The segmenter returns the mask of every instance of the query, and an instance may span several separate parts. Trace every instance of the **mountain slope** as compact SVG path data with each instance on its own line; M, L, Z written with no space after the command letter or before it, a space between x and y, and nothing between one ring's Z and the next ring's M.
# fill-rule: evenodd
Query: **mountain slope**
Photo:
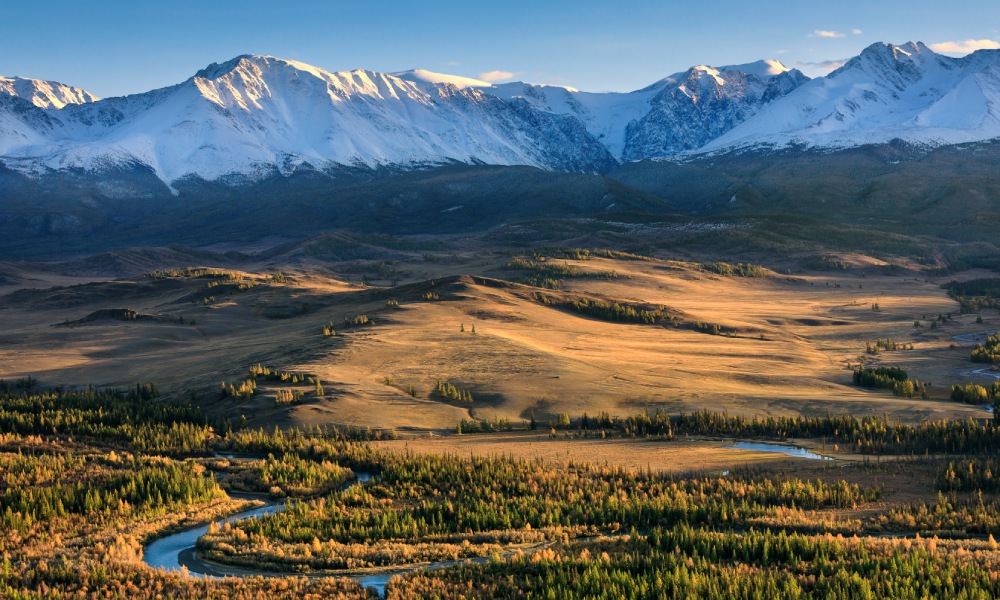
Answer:
M57 122L45 112L30 102L18 96L0 94L0 155L16 152L19 148L50 144L49 134Z
M962 58L940 56L920 42L897 45L875 43L827 77L815 79L770 104L755 117L701 148L701 152L744 147L780 147L800 146L842 148L883 143L898 139L914 144L931 147L989 140L1000 136L1000 50L981 50Z
M809 79L797 70L788 70L774 60L762 63L717 69L702 65L666 79L659 83L660 91L649 101L653 108L641 119L628 125L626 129L626 141L622 157L626 160L639 160L650 157L676 155L687 151L696 150L752 117L767 104L794 91Z
M302 63L261 56L242 56L221 65L212 65L182 84L142 94L71 107L46 113L59 122L40 140L30 138L6 151L10 167L30 171L29 164L41 164L51 170L72 169L99 172L133 162L148 166L167 184L189 176L207 180L256 181L276 173L287 175L302 167L325 170L338 166L377 168L393 165L411 167L449 163L523 165L556 170L599 172L615 164L614 158L575 120L533 110L522 100L505 101L477 90L441 85L428 89L391 75L364 71L330 73Z
M624 159L669 155L697 146L752 114L775 95L792 90L802 75L790 75L775 61L724 69L722 76L704 66L629 94L581 92L572 88L519 83L499 84L419 70L388 74L361 70L333 73L302 63L265 56L246 55L204 69L184 83L142 94L99 101L78 88L24 79L5 80L9 95L0 108L0 153L7 168L37 177L71 170L100 175L136 167L150 170L176 191L178 182L188 178L246 184L304 169L332 174L342 168L409 169L448 164L522 165L561 171L607 172ZM699 118L678 135L675 120L687 118L694 109ZM694 82L701 73L713 86Z
M702 65L670 76L640 90L628 93L589 93L566 87L530 84L519 82L496 85L486 91L506 99L522 98L538 110L574 116L620 160L625 161L672 155L698 148L753 115L765 104L791 91L809 79L801 73L773 60L763 60L748 64L714 68Z
M244 195L295 175L312 190L330 186L332 179L358 177L363 181L388 174L452 165L528 166L549 171L609 173L630 162L651 159L696 160L722 152L755 150L759 153L787 149L845 149L903 141L916 155L930 148L1000 138L1000 51L980 51L960 59L937 55L921 43L900 45L874 44L828 77L812 80L774 60L719 67L697 66L630 93L588 93L568 87L517 82L498 84L418 69L391 74L360 70L333 73L303 63L251 54L205 68L183 83L141 94L101 100L76 87L25 78L0 78L0 174L3 199L27 189L61 201L145 198L189 194L208 199L222 188Z

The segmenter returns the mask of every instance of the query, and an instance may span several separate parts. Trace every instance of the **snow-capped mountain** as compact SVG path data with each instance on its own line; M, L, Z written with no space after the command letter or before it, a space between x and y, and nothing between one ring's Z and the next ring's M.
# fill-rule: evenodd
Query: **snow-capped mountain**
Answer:
M702 65L664 78L645 88L629 93L587 93L569 87L516 83L498 84L485 91L505 99L522 98L539 110L572 116L582 121L592 135L606 145L616 158L624 161L672 155L698 148L752 115L764 105L809 80L802 73L773 60L763 60L754 63L714 68Z
M426 89L396 76L366 71L331 73L302 63L261 56L242 56L228 62L209 66L181 84L143 94L66 107L59 111L25 110L19 121L49 117L55 123L37 130L42 139L21 135L22 144L5 144L5 162L15 169L40 173L47 170L76 169L99 172L131 163L148 166L166 183L190 176L208 180L237 176L251 179L276 172L287 174L305 165L322 170L339 165L356 167L415 166L456 162L530 165L548 169L598 171L615 164L614 158L573 119L531 110L523 101L506 102L475 89L443 84Z
M55 82L17 77L9 78L0 76L0 156L7 154L9 150L39 145L46 145L52 143L46 134L50 132L58 120L42 109L59 109L72 105L98 101L97 97L82 89Z
M735 147L776 147L801 146L827 148L843 148L901 140L924 147L983 141L1000 137L1000 50L981 50L961 58L942 57L920 42L898 46L880 43L872 45L827 77L814 79L762 109L756 116L707 144L702 151L723 150Z
M716 68L700 65L651 86L659 91L650 101L652 109L641 118L627 124L623 160L634 160L667 155L674 155L698 149L752 117L771 102L790 93L809 79L800 72L788 69L776 61L762 61L748 65Z
M209 66L182 84L141 94L98 101L83 90L49 82L6 80L6 102L0 104L0 158L8 168L37 177L60 170L98 173L138 166L148 168L167 184L186 178L246 182L303 168L329 172L338 168L412 168L454 163L534 166L551 170L604 172L624 158L659 156L694 148L747 117L772 98L764 92L781 87L768 82L787 76L783 67L774 75L756 65L720 71L700 67L632 93L588 93L565 87L514 83L500 84L420 70L389 74L361 70L333 73L295 61L249 55ZM698 115L697 123L675 123L670 119ZM695 71L711 80L710 85L696 81Z
M59 109L71 104L81 104L98 101L100 99L85 90L56 82L17 77L9 78L0 76L0 94L19 97L30 102L35 106L42 108L54 108Z
M415 169L448 164L528 165L553 171L607 172L624 162L659 157L689 156L746 147L849 147L898 139L929 146L1000 138L1000 51L984 50L959 59L937 55L923 44L875 44L827 77L812 80L774 60L722 67L699 65L630 93L589 93L566 87L515 82L498 84L418 69L390 74L362 70L330 72L299 62L251 54L208 67L178 85L135 95L101 100L81 89L52 82L0 77L0 167L37 179L58 173L97 174L141 169L169 185L187 179L243 184L305 170L334 174L345 168L374 171Z
M477 79L433 72L422 69L413 69L408 71L393 73L391 75L417 84L423 89L430 92L435 87L441 84L450 84L460 89L473 88L489 88L494 87L492 83Z

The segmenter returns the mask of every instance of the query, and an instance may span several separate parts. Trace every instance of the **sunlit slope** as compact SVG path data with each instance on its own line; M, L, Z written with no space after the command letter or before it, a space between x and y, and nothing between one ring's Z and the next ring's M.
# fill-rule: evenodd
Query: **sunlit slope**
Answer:
M949 348L953 336L991 327L957 314L957 307L934 282L870 270L785 276L772 272L761 278L724 277L706 271L696 264L654 260L548 260L573 270L557 291L513 283L526 273L505 268L506 261L475 259L482 276L451 275L470 266L433 262L412 264L395 287L358 287L300 263L287 278L275 277L273 267L225 275L146 278L13 292L3 298L4 345L0 357L4 379L31 375L46 385L126 385L153 381L173 395L194 396L214 413L258 422L343 423L361 426L451 428L463 418L549 419L560 413L625 413L662 408L674 412L706 408L750 414L886 413L905 420L982 413L980 409L946 401L948 385L968 379L968 352ZM914 350L881 354L876 363L904 367L916 378L932 383L930 400L907 399L851 386L848 364L856 364L867 343L885 337L914 343ZM256 364L321 380L321 396L311 383L260 382L256 394L247 398L220 397L221 383L240 385ZM573 306L622 306L663 316L656 322L621 322ZM435 390L439 381L472 395L472 402L447 399ZM278 406L274 398L280 389L301 390L301 402ZM930 319L951 312L956 318L931 330ZM131 313L108 311L127 306Z

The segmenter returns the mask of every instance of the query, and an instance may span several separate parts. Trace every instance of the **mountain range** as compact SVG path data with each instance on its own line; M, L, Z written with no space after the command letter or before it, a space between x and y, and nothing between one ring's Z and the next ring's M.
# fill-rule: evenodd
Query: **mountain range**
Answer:
M15 254L124 244L139 231L148 243L192 242L274 234L291 235L342 227L404 232L472 230L518 220L630 213L738 217L797 214L866 226L878 222L891 229L919 221L927 232L946 237L994 235L1000 191L1000 50L981 50L962 58L943 57L919 42L899 46L877 42L827 76L813 79L774 60L717 67L699 65L629 93L592 93L564 86L489 82L417 69L393 74L364 70L330 72L294 61L250 54L207 67L180 84L130 96L99 99L84 89L50 81L0 76L0 246Z
M186 179L246 183L303 170L333 173L341 169L411 169L450 164L526 165L548 170L605 173L629 161L688 157L736 149L841 148L901 140L924 148L1000 138L1000 50L982 50L960 59L938 55L920 42L897 46L878 42L826 77L812 79L773 60L717 68L699 65L630 93L588 93L568 87L522 83L498 84L418 70L390 74L362 70L330 72L303 63L266 56L247 55L207 67L180 84L140 94L100 100L84 90L59 83L19 78L0 78L0 159L7 168L36 179L61 171L98 174L124 169L147 169L168 186Z

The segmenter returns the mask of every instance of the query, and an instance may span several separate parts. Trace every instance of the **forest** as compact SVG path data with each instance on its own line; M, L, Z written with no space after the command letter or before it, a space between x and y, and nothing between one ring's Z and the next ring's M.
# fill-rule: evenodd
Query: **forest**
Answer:
M1000 363L1000 334L996 334L988 336L984 344L979 344L973 349L971 358L973 362L989 363L996 364Z
M718 413L561 416L550 424L553 436L583 442L597 435L679 446L693 436L782 441L812 439L838 460L806 469L762 464L719 472L662 473L566 459L555 463L496 455L423 454L376 445L398 435L391 430L328 427L261 429L210 420L193 404L159 399L156 386L63 391L8 385L0 396L0 595L11 598L99 597L374 598L377 592L348 578L355 573L458 560L447 568L413 569L389 581L386 598L578 598L995 597L998 593L1000 503L992 497L1000 487L1000 428L991 420L939 421L907 426L876 417L746 417ZM282 574L286 577L208 579L152 569L141 560L145 543L174 531L205 521L213 523L196 544L200 560ZM286 503L283 512L222 525L217 519L268 499ZM513 432L510 422L464 421L461 433ZM902 492L894 477L921 482L924 493ZM255 365L253 377L282 379L282 373ZM372 478L350 486L361 472ZM330 575L303 579L302 573Z

